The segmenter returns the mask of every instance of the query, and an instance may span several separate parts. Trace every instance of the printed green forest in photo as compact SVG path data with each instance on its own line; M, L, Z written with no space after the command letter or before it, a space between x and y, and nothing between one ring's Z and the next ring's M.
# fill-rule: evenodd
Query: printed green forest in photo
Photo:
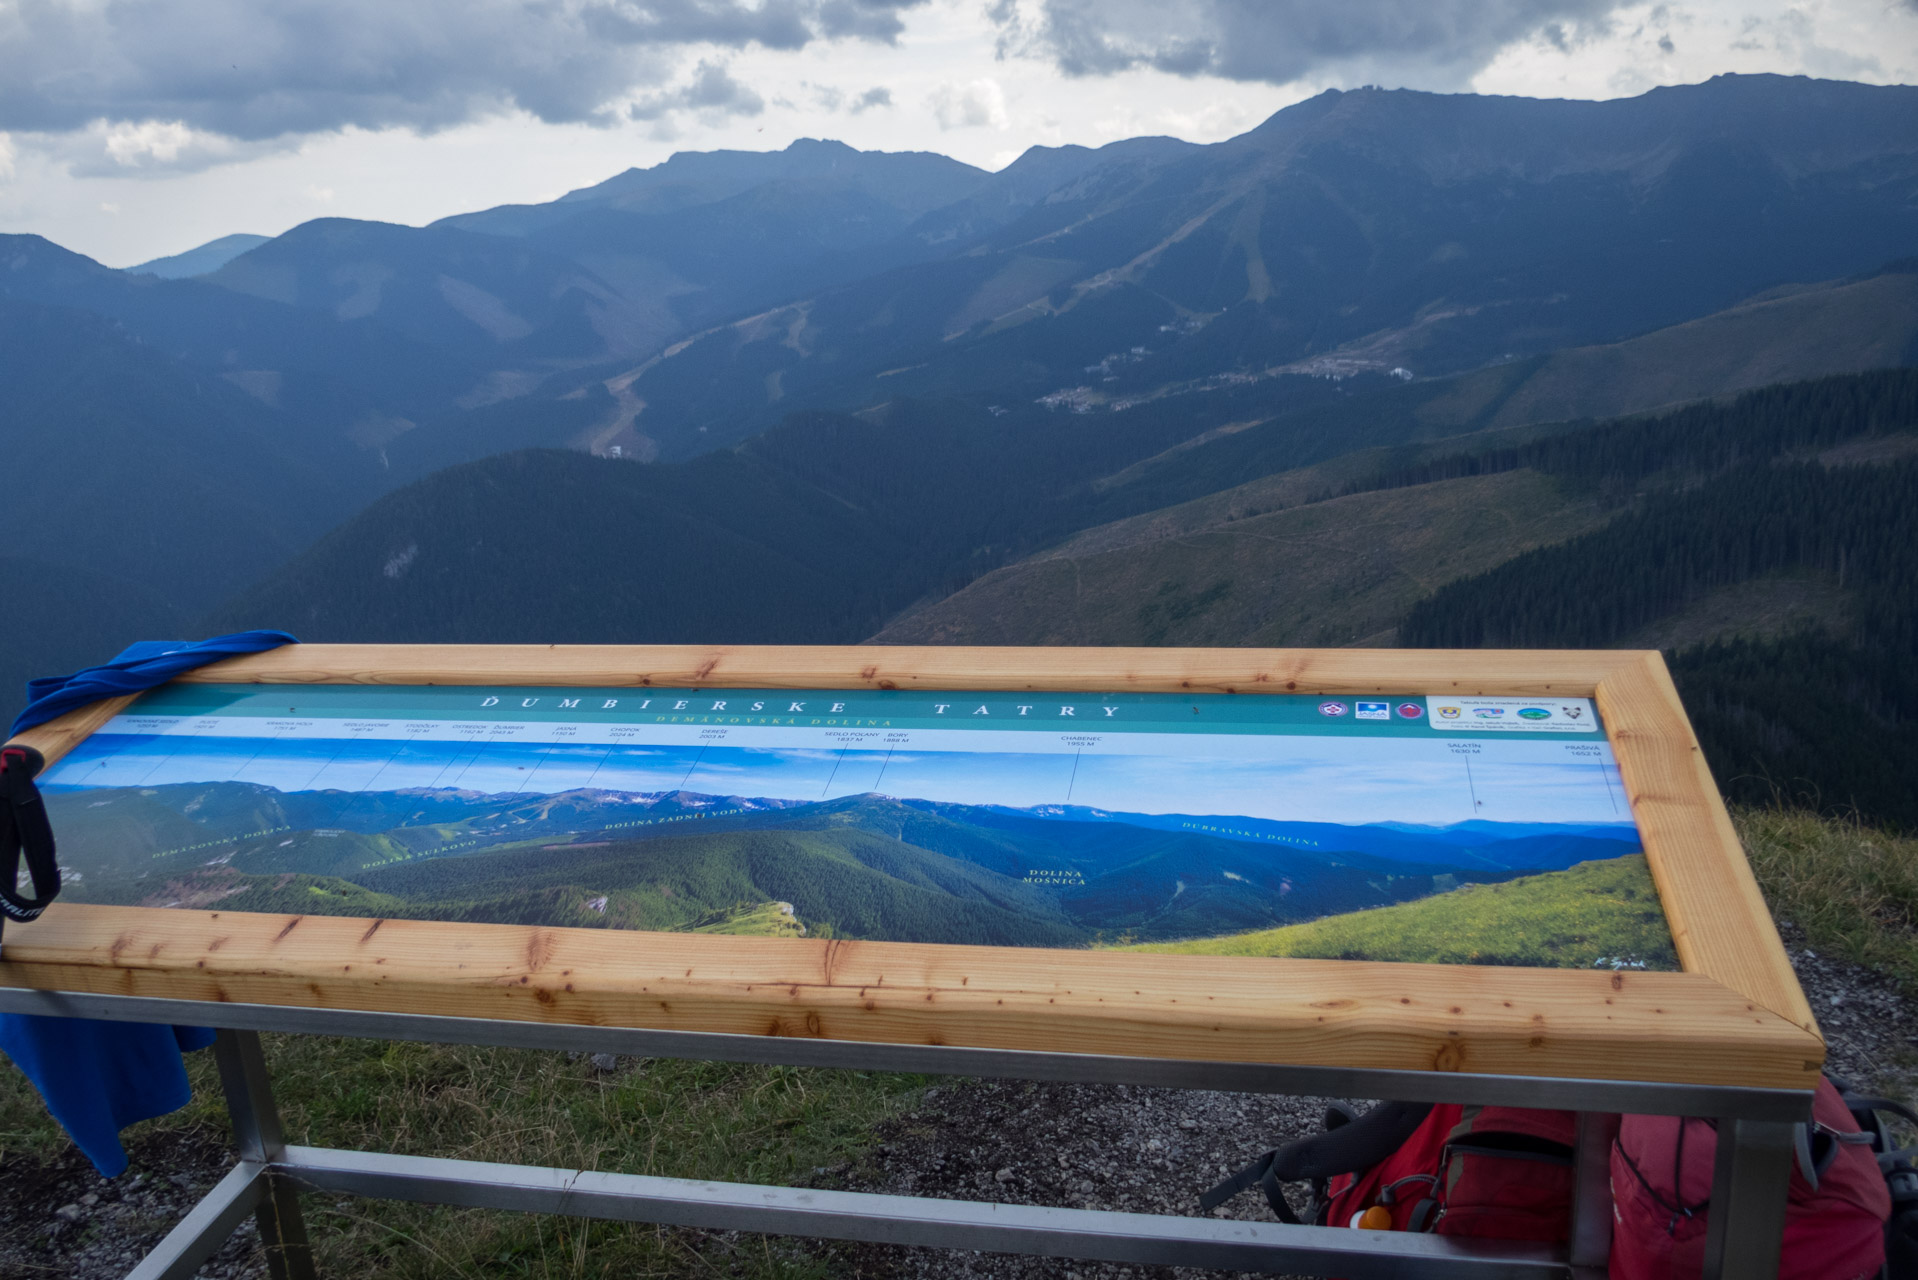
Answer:
M150 692L61 761L44 779L74 899L151 906L818 938L1561 967L1677 968L1672 943L1597 713L1586 699L924 693L204 686Z

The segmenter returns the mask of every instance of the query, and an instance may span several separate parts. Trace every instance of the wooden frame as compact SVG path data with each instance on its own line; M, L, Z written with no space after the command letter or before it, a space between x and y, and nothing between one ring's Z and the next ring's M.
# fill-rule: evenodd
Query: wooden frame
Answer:
M1659 653L1630 651L1257 650L658 646L298 646L216 663L179 679L202 683L1091 691L1594 697L1605 722L1684 972L1620 972L1069 951L816 939L777 939L56 904L37 922L7 931L0 985L74 992L711 1032L1147 1057L1811 1090L1825 1048ZM20 736L54 761L125 707L127 698L99 702Z

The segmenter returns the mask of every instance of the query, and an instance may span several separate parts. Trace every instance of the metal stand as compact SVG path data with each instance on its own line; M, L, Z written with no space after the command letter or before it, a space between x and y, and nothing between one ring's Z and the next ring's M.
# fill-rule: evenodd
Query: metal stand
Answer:
M189 1280L251 1212L257 1218L273 1280L317 1280L297 1198L297 1190L679 1226L1251 1272L1339 1275L1358 1280L1603 1280L1610 1243L1609 1147L1603 1114L1588 1108L1718 1117L1720 1137L1704 1280L1756 1280L1776 1274L1791 1159L1791 1124L1809 1115L1811 1095L1795 1091L1249 1064L1224 1064L650 1031L0 989L0 1011L221 1026L215 1050L240 1156L238 1164L130 1274L128 1280ZM257 1033L264 1029L425 1041L594 1050L637 1055L1269 1092L1533 1105L1581 1110L1573 1232L1569 1249L1412 1234L706 1182L285 1145Z

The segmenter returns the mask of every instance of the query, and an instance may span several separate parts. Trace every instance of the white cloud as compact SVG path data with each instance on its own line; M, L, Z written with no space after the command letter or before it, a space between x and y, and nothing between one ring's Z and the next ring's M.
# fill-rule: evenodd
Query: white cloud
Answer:
M0 181L9 181L14 177L16 151L11 137L8 133L0 132Z
M234 149L226 138L194 130L182 121L123 122L109 125L102 121L95 124L94 129L102 134L103 150L108 160L123 168L139 168L151 165L174 168L203 166L226 158Z
M942 130L986 126L1003 130L1008 124L1004 91L996 79L982 78L962 84L946 83L939 86L928 96L927 103Z
M809 91L812 102L822 110L835 113L843 111L848 114L858 115L875 108L894 106L891 90L884 86L876 86L854 96L834 86L806 83L803 87ZM776 105L789 108L793 105L790 101L781 99Z
M1617 7L1603 22L1549 24L1534 35L1508 44L1469 83L1477 92L1601 98L1638 94L1659 85L1698 82L1720 73L1777 73L1860 80L1875 83L1910 83L1918 79L1918 6L1881 0L1694 0L1686 5L1654 0Z

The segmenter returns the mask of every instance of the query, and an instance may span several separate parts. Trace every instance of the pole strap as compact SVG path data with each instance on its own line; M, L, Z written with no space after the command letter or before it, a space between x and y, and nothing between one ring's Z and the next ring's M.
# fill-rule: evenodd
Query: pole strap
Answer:
M39 751L21 744L0 748L0 913L7 919L26 923L37 918L60 893L61 879L55 853L54 837L41 794L34 781L46 762ZM24 855L32 885L32 897L22 897L18 890L19 866Z

